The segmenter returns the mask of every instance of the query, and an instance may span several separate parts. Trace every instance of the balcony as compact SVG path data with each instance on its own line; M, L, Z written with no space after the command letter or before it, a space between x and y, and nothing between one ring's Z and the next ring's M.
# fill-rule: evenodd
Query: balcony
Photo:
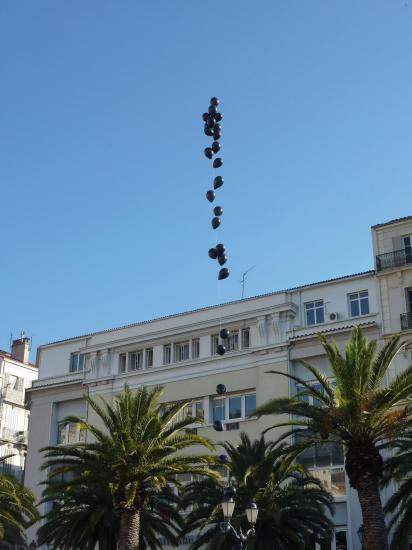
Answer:
M22 431L12 429L5 427L2 430L2 434L1 440L4 441L23 444L27 444L27 438L28 434L26 430L20 430Z
M385 269L404 266L408 264L412 264L412 251L409 249L403 249L383 254L376 256L376 263L377 271L381 271Z
M404 313L400 315L401 323L401 330L405 330L412 329L412 313L410 312L408 313Z

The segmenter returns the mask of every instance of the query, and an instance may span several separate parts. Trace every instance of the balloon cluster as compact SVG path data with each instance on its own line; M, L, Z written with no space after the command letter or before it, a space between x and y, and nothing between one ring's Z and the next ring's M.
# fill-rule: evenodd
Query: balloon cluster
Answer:
M204 122L204 131L205 135L213 139L211 147L205 147L204 152L205 156L210 160L220 151L221 145L219 141L221 137L221 126L222 114L218 111L219 101L217 97L212 97L207 112L203 113L202 117ZM227 261L226 251L225 247L222 243L218 243L215 247L209 249L208 254L211 259L216 260L221 268L218 274L218 280L223 280L229 277L231 271L226 267L222 267ZM213 203L216 197L215 191L224 185L224 178L219 175L214 178L213 189L206 192L206 197L209 202ZM221 225L221 217L224 209L220 206L215 206L213 210L214 216L211 221L212 228L215 230ZM215 157L213 161L213 168L220 168L223 164L223 160L219 157ZM220 356L224 355L226 348L224 344L218 344L216 351ZM220 332L220 337L224 342L229 336L229 331L223 328Z

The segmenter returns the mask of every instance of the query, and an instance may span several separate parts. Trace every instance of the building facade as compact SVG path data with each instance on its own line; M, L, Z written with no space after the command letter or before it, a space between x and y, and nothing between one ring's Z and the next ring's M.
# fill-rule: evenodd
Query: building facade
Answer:
M29 409L25 405L25 393L37 376L37 367L29 362L29 339L23 336L12 342L11 352L0 351L0 457L9 456L6 460L0 464L0 471L14 475L19 481L23 480L27 443Z
M407 342L412 336L412 217L377 225L372 230L375 268L370 271L183 313L69 339L39 347L37 354L39 377L30 390L31 411L29 448L26 483L38 496L45 473L40 471L42 459L38 449L49 444L63 444L82 440L84 435L77 426L64 423L65 417L72 414L94 421L84 399L84 395L102 395L109 399L121 391L126 382L134 389L141 385L164 384L164 400L168 402L183 399L193 399L193 415L203 414L207 425L197 428L201 434L216 440L236 441L241 430L255 437L275 422L273 418L248 418L249 412L269 399L294 393L299 389L284 376L267 374L268 369L293 373L308 380L308 373L300 365L299 360L305 359L329 375L327 361L317 337L320 333L331 336L342 348L349 338L353 326L361 325L368 338L382 340L393 334L402 333L406 343L404 351L397 358L390 374L398 373L411 362L411 346ZM323 452L306 452L302 460L331 490L335 499L335 536L330 550L361 550L358 532L362 522L357 494L349 486L345 475L342 452L332 446ZM231 334L225 355L220 356L216 353L221 326L229 329ZM215 432L212 426L215 419L225 423L224 434ZM224 383L228 390L224 397L216 395L216 385ZM29 540L36 537L34 527L29 534ZM274 437L280 434L273 431L268 435Z

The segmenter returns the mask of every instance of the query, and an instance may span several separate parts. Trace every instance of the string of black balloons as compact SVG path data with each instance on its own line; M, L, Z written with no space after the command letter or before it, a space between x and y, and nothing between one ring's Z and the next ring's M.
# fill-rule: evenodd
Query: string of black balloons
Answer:
M204 122L204 133L213 140L211 146L204 149L204 154L206 158L213 161L212 165L214 170L223 167L223 159L219 157L212 158L221 150L220 138L221 140L222 126L220 123L223 117L221 113L218 109L219 101L218 97L212 97L207 112L203 113L202 117ZM209 249L208 254L212 260L216 260L221 267L218 274L218 281L223 280L229 277L230 271L227 267L223 267L227 260L226 250L224 244L219 243L214 247ZM224 179L221 175L217 175L213 181L213 190L209 189L206 193L207 200L212 204L215 200L216 196L215 192L224 185ZM213 212L214 216L210 222L214 231L221 225L221 217L223 213L223 207L218 205L214 207ZM228 329L222 328L219 333L222 343L218 344L216 351L220 356L224 355L226 351L226 347L224 343L228 338L230 333Z

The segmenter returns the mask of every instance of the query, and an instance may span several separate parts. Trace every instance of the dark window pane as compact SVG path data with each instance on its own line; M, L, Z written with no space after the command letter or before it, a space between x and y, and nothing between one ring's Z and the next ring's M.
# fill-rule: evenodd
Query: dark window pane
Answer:
M369 301L367 296L366 298L362 298L360 302L361 304L361 313L362 315L366 315L369 314Z
M306 311L307 315L307 325L311 325L315 324L315 314L314 309L310 309Z
M254 412L256 408L256 396L255 394L245 395L245 415L247 416Z
M213 421L219 420L222 421L225 419L225 407L224 400L222 399L215 399L213 402Z
M239 396L235 397L229 398L229 419L233 419L240 418L241 416L241 397Z
M340 531L336 533L336 550L347 550L347 543L346 532L344 531Z
M317 323L323 323L324 321L324 310L323 305L322 307L317 309Z
M351 316L354 317L359 316L360 312L359 311L359 302L356 298L356 300L351 300L350 304L351 306Z

